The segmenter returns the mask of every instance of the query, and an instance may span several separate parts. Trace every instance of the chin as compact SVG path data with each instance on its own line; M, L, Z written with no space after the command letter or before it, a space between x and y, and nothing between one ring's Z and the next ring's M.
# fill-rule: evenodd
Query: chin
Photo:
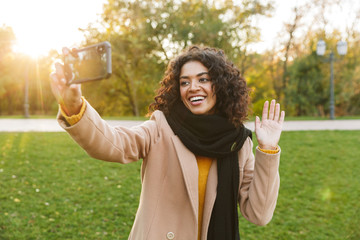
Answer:
M192 111L190 110L193 114L198 115L209 115L210 114L209 111L198 110Z

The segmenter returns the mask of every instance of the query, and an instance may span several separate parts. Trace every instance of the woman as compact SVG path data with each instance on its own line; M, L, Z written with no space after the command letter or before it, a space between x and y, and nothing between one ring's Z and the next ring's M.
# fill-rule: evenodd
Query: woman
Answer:
M60 105L59 123L90 156L103 160L124 163L128 163L143 159L141 172L142 180L142 187L139 206L129 239L215 239L239 239L237 204L244 218L258 225L266 225L271 219L275 208L279 186L279 176L278 171L280 155L279 141L285 113L280 111L280 105L272 101L268 113L269 103L265 102L261 121L256 116L255 131L259 145L256 149L256 158L253 154L252 147L251 132L244 127L242 123L246 117L249 96L245 80L241 77L238 69L229 61L221 50L192 46L170 62L154 102L149 107L151 118L139 126L131 128L109 126L81 95L80 85L66 86L64 78L62 65L56 63L56 71L51 75L53 92Z

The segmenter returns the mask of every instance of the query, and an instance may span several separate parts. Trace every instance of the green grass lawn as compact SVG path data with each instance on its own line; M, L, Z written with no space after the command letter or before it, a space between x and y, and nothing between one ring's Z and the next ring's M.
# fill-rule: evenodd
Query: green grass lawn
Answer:
M149 119L148 117L142 116L137 117L133 116L102 116L103 119L108 120L122 120L133 121L131 120L138 121L144 121ZM56 115L31 115L30 114L29 119L56 119ZM22 115L0 115L0 119L24 119L26 118Z
M104 162L92 159L74 143L66 133L0 133L0 239L127 239L138 203L140 188L140 162L126 165ZM360 239L360 161L360 131L310 131L308 132L284 132L281 141L282 152L280 169L281 185L277 207L272 221L266 227L257 227L240 216L240 229L241 239L285 239Z
M130 121L132 120L139 121L143 121L149 119L148 117L142 116L137 117L133 116L101 116L106 120L126 120ZM330 120L329 117L324 117L304 116L296 117L290 116L286 116L286 120L289 121L303 121L320 120L318 121L325 120ZM30 115L29 119L55 119L57 115ZM0 115L0 119L24 119L24 115ZM359 120L360 116L336 116L335 120ZM253 121L255 120L255 116L251 115L253 116L249 116L249 121Z

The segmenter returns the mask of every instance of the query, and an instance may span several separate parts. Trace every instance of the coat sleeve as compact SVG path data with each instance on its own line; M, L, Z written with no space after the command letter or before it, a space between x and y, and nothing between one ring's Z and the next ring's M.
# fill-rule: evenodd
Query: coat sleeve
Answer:
M86 101L87 106L83 116L80 121L70 127L59 113L57 118L60 126L66 130L69 134L91 157L107 161L125 163L133 162L146 157L154 138L158 134L156 120L150 120L145 122L141 125L131 128L110 126L107 122L103 120L92 106Z
M240 178L239 201L241 214L249 221L257 225L266 225L272 218L276 205L280 183L279 170L278 172L279 167L280 155L281 150L276 154L268 154L263 152L256 148L256 156L255 158L252 150L253 144L249 137L246 143L247 147L240 154L239 158L243 158L244 160L240 166L240 176L243 174Z

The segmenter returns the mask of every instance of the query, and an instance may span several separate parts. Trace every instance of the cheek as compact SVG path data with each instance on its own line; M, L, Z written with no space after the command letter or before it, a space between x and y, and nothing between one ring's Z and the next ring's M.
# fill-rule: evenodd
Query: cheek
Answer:
M210 83L207 87L207 90L208 94L214 98L215 98L215 94L214 96L215 92L214 89L211 85Z
M211 97L212 100L214 105L216 104L216 97L214 89L210 86L208 89L208 92Z
M181 100L184 100L186 97L186 90L185 89L180 87L180 96Z

